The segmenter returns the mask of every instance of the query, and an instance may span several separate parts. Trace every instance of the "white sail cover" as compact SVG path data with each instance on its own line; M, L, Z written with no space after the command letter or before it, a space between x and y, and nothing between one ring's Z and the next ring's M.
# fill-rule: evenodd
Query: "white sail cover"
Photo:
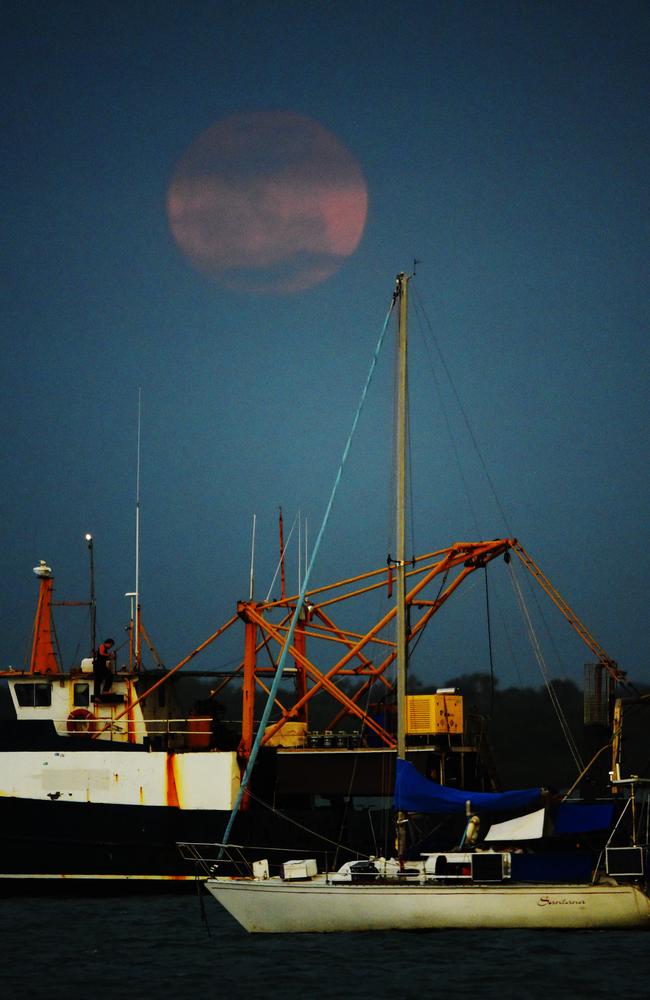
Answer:
M540 839L543 835L545 812L543 808L532 813L506 821L494 824L493 823L485 837L485 841L518 841Z

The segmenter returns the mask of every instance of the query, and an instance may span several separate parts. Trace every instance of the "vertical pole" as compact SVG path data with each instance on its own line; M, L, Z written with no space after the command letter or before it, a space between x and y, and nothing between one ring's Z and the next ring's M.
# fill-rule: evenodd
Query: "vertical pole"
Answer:
M408 277L403 272L397 277L399 301L396 440L397 469L396 474L396 535L397 585L396 589L397 603L397 750L398 756L404 759L406 754L405 709L407 662L405 559L406 462L407 350L407 305Z
M140 595L139 586L140 564L140 458L141 436L141 387L138 391L137 451L136 490L135 556L135 598L134 621L134 665L136 670L140 670Z
M308 519L306 516L305 520L304 533L304 574L306 577L308 566Z
M241 768L243 773L249 760L253 743L254 731L255 680L257 625L246 616L246 604L238 609L244 619L245 625L244 664L242 694L242 731L238 754ZM242 808L247 808L248 802L248 794L246 790L242 803Z
M408 278L403 272L397 276L397 291L399 302L397 357L396 468L396 568L397 682L396 686L397 704L397 758L406 759L406 737L405 722L407 658L405 562L406 460L407 397L407 336ZM397 852L401 863L406 853L406 815L400 811L397 817Z
M621 775L621 747L622 741L621 737L622 719L622 698L616 698L614 704L612 721L611 764L611 775L612 781L620 781ZM614 795L618 794L618 788L614 785L611 790Z
M280 506L279 511L279 531L280 553L281 588L281 599L284 600L286 596L285 563L284 537L282 508Z
M302 525L301 512L299 508L298 513L298 592L302 593Z
M309 620L309 604L305 601L296 626L294 643L297 653L302 657L306 657L306 646L305 625ZM296 668L295 681L295 690L297 701L301 701L307 693L307 685L306 670L304 664L304 659L294 658L294 664ZM308 722L308 716L307 701L299 709L295 719L299 722Z
M254 596L254 573L255 551L256 525L256 514L253 514L252 528L251 551L249 586L249 600L252 601Z
M134 638L134 596L131 594L130 603L129 637L129 669L131 672L134 668L135 647Z
M93 657L96 651L96 600L95 587L94 564L94 542L93 537L89 532L85 536L89 552L90 591L90 615L91 637L91 648Z
M130 615L128 628L129 646L129 671L137 670L137 665L135 659L135 611L137 596L134 592L129 592L124 595L130 600ZM138 629L142 629L141 622Z

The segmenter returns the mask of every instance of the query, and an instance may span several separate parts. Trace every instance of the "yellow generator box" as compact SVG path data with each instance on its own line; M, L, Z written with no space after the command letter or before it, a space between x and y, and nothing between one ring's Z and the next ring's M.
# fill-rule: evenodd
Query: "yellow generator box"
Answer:
M463 733L463 699L461 695L440 693L425 695L412 695L406 697L406 732L411 735L429 735L450 734L455 735Z
M290 721L285 723L281 729L268 741L268 746L292 748L305 747L307 739L307 724L303 722ZM273 727L269 726L266 730L268 732Z

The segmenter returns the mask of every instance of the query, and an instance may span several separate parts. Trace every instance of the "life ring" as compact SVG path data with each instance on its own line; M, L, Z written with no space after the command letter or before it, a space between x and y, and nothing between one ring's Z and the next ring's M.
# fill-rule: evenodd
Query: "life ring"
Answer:
M69 715L66 723L67 731L71 734L83 735L95 731L96 718L92 712L84 708L75 708Z

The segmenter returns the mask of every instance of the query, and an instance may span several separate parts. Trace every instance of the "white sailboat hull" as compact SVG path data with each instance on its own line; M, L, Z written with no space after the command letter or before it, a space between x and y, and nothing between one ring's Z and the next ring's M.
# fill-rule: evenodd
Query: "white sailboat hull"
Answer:
M645 894L635 885L589 885L445 886L425 884L387 885L331 884L322 876L305 883L290 883L274 878L263 880L224 878L209 879L205 885L215 899L250 933L341 932L383 930L470 929L570 929L650 927L650 902Z

